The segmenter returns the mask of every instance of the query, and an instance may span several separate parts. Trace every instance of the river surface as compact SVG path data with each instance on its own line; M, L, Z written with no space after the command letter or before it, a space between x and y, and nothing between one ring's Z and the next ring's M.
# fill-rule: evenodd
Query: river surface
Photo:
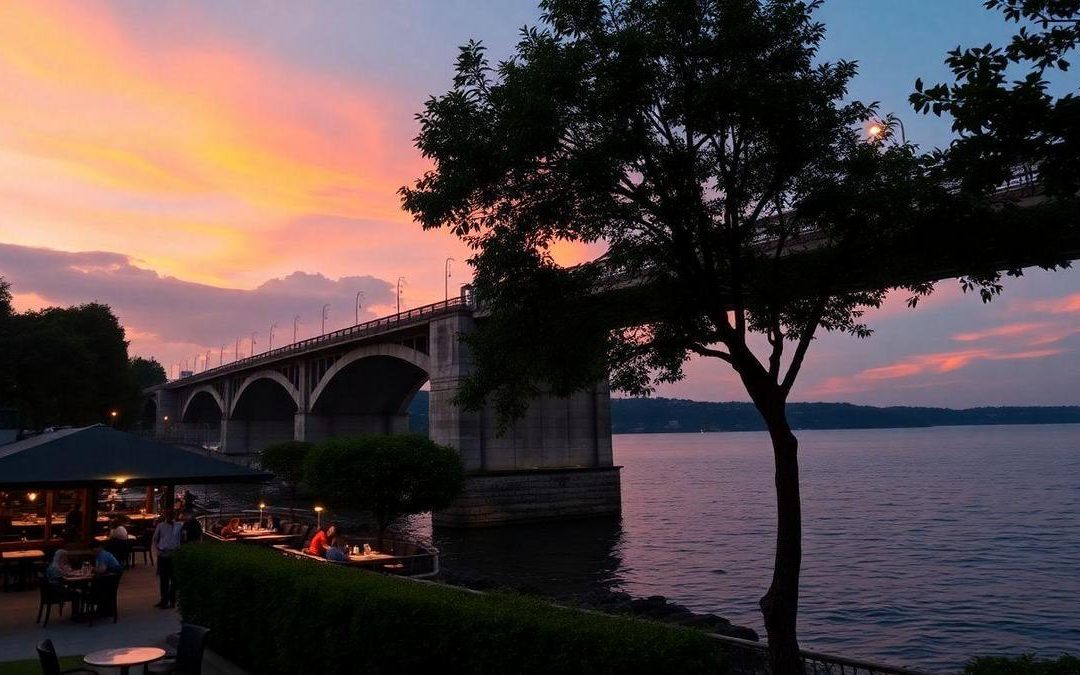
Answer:
M803 648L941 671L957 671L971 655L997 653L1080 654L1080 424L883 430L800 431L804 521L804 553L799 628ZM473 531L435 531L433 537L447 569L497 578L559 594L611 588L638 596L663 595L696 611L715 613L764 633L756 602L771 580L775 512L771 453L764 432L614 436L615 461L622 466L623 513L620 518Z

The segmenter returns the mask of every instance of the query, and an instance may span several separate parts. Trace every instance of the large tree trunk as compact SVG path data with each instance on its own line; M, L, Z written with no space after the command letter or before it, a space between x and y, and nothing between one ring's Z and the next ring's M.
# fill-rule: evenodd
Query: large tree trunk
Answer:
M759 602L768 636L770 663L773 675L803 675L796 630L801 560L801 506L797 450L798 442L791 430L786 418L785 403L782 398L765 402L755 397L756 404L766 423L773 444L777 514L777 533L773 576L770 587Z

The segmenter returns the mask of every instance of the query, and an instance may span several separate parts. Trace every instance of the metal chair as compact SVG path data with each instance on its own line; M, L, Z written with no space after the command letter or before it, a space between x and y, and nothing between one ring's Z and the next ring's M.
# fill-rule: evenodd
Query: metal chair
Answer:
M179 673L183 675L201 675L203 658L206 640L210 629L205 627L192 624L182 624L175 658L157 661L147 665L147 673Z
M44 639L37 647L37 651L43 675L64 675L76 673L91 673L96 675L96 671L81 668L61 670L58 657L51 639Z
M84 610L88 617L88 625L92 626L95 617L102 618L112 617L115 624L118 620L118 608L117 595L122 573L106 574L98 575L92 580Z
M153 566L154 562L152 547L152 533L145 532L140 534L130 547L130 560L131 566L134 566L135 557L138 553L142 553L143 557L143 563L146 564L149 559L149 564Z

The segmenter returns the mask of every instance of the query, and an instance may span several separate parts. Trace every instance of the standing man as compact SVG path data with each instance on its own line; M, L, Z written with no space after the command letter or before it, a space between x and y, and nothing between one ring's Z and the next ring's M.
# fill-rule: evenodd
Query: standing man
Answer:
M203 529L201 524L196 517L192 505L189 503L185 508L183 514L183 523L182 527L183 533L183 541L186 543L200 542L203 534Z
M182 526L175 518L175 511L167 508L164 513L164 520L157 525L152 537L152 547L157 550L159 584L161 600L154 606L160 608L169 608L175 606L176 594L174 575L174 562L172 557L179 548L182 542Z

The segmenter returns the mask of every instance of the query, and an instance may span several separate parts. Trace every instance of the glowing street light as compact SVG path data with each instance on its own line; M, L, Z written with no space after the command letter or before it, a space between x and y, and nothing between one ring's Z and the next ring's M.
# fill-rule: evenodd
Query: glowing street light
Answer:
M321 529L321 514L324 509L322 506L314 506L314 510L317 515L317 529Z
M116 421L118 416L118 411L114 410L110 412L111 423L115 426Z
M265 502L260 502L259 505L260 514L259 527L262 528L263 524L263 512L266 507Z

